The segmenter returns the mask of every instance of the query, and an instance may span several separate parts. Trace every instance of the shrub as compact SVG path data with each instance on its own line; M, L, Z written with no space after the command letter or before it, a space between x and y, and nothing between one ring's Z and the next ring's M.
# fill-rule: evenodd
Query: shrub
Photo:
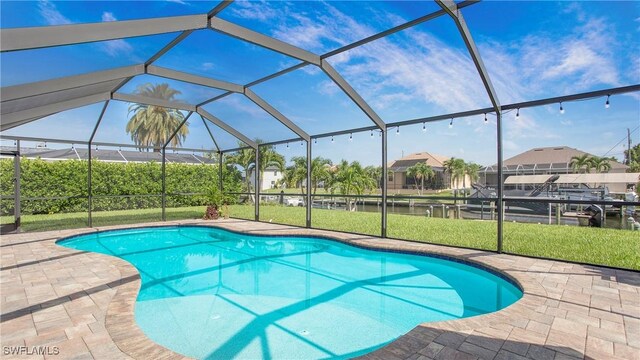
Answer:
M21 212L27 214L46 214L87 211L88 179L88 162L84 160L50 161L22 158L21 163ZM161 164L155 162L141 163L116 163L102 162L94 160L92 164L92 176L93 210L117 210L161 207L162 179ZM206 193L209 188L218 184L218 169L217 165L167 163L166 168L166 207L176 207L206 205L207 201ZM9 196L14 195L13 179L14 175L12 159L1 159L0 164L0 195ZM225 167L223 176L225 192L236 192L241 190L241 177L234 167ZM5 215L13 214L13 200L3 199L0 205L0 214ZM45 200L37 198L60 198ZM126 194L128 197L114 197Z

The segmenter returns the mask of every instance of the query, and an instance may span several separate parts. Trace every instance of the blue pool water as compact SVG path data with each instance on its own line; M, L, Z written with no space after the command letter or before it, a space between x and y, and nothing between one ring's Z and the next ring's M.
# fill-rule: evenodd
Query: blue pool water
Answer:
M94 233L63 240L59 244L71 248L116 256L133 264L140 272L142 283L135 310L136 321L145 334L154 341L181 354L201 359L258 358L291 359L348 358L364 354L383 346L423 322L449 320L497 311L517 301L523 294L516 286L500 277L476 267L432 257L366 250L325 239L300 237L259 237L206 227L158 227Z

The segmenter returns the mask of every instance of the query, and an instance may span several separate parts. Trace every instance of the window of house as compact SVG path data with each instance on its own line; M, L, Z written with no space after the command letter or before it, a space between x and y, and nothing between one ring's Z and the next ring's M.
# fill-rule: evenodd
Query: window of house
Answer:
M388 182L393 182L394 180L394 172L389 172L388 175Z

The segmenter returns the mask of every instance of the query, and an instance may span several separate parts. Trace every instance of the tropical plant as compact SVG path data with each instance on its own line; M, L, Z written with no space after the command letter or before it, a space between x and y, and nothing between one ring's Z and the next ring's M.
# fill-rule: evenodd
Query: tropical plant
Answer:
M245 147L228 156L226 160L226 164L232 164L240 166L244 172L246 191L251 191L251 179L255 169L255 149ZM284 156L276 152L273 146L269 145L264 146L259 146L259 165L257 170L261 178L263 178L265 170L269 167L275 167L280 171L284 172L285 168L285 160ZM258 192L261 190L259 181L256 185ZM264 142L260 139L253 140L258 144ZM244 143L239 143L239 147L246 146Z
M307 163L306 157L300 156L295 156L291 158L292 165L287 168L285 172L285 178L287 178L287 187L295 187L300 186L301 193L304 194L304 188L306 185Z
M336 191L345 197L346 206L346 210L351 211L356 211L355 201L359 195L362 195L365 191L373 189L375 186L375 182L364 170L364 169L359 162L355 161L350 164L345 160L342 160L338 165L333 168L332 176L329 184L329 188L332 194Z
M423 162L419 162L414 165L407 168L407 176L413 177L416 181L416 187L419 180L420 182L420 190L419 195L421 195L424 190L424 182L426 177L427 180L434 176L434 171L430 166Z
M590 154L584 154L579 156L573 156L569 162L569 166L575 171L579 173L589 173L592 167L592 163L590 159Z
M466 166L465 171L469 178L472 183L477 182L480 176L480 170L482 167L481 165L474 163L467 163Z
M445 168L445 172L449 173L451 182L450 184L452 188L455 183L457 190L460 177L463 179L463 187L466 187L466 165L463 159L458 159L452 156L452 158L443 162Z
M380 166L373 166L371 165L364 168L365 172L373 179L376 184L376 188L381 189L382 187L382 183L383 179L382 174L382 167Z
M283 181L288 187L295 187L300 186L301 192L304 193L304 187L306 183L307 169L307 162L306 157L296 156L291 158L292 165L285 170ZM313 188L313 194L316 194L318 185L321 183L326 183L330 177L329 168L330 170L331 160L320 157L315 157L311 163L311 185Z
M184 119L184 115L180 110L151 105L135 103L129 106L128 111L129 115L133 114L130 118L126 126L126 131L131 137L135 144L139 146L141 151L144 147L152 146L155 153L159 152L169 138L180 125ZM157 84L146 83L138 86L135 92L138 95L151 98L164 100L170 102L176 102L176 98L181 92L171 88L167 83ZM171 140L170 145L178 148L189 134L188 123L185 123Z
M603 157L593 156L589 158L590 162L590 167L594 169L596 173L608 172L611 168L611 164L610 163L611 159L607 157Z

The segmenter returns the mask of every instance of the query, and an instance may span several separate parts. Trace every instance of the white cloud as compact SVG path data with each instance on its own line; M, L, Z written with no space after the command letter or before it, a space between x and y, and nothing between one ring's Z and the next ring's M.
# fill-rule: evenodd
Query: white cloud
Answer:
M104 22L108 22L117 21L117 20L113 14L114 13L108 12L103 12L102 17L102 21Z
M200 65L201 69L208 71L214 68L216 66L213 63L209 62L205 62Z
M621 86L621 75L617 69L615 49L616 45L615 30L602 18L589 18L580 13L576 15L580 24L567 34L558 36L552 36L548 34L532 34L512 43L499 43L488 41L480 46L482 55L495 87L503 102L514 102L533 99L549 94L549 89L553 88L556 95L586 91L598 85ZM570 10L571 14L578 10Z
M165 0L165 1L179 4L184 5L190 5L189 3L182 0Z
M268 2L264 1L246 1L235 1L233 7L231 7L231 13L236 16L241 18L258 20L261 21L266 21L271 20L277 17L277 12L273 9L271 7Z
M62 25L71 24L73 22L59 12L54 4L47 0L41 0L38 4L38 10L40 14L44 19L47 25Z
M339 88L333 81L329 80L326 80L321 82L316 86L316 91L321 94L331 96L341 91L340 90Z

